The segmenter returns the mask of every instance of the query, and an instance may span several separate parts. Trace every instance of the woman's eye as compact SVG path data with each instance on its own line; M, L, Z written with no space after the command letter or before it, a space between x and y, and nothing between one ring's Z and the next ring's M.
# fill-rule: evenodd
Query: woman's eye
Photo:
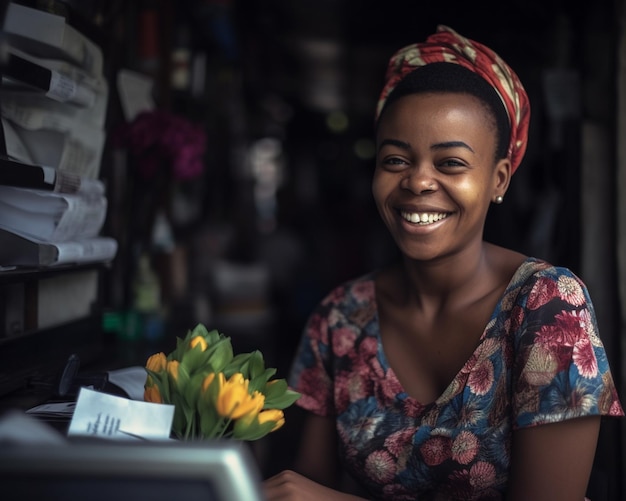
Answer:
M462 160L454 159L447 159L438 163L439 167L444 169L449 168L454 168L463 167L467 164L466 163L461 161Z
M392 169L398 169L404 167L407 163L406 161L401 158L397 157L388 157L381 160L381 164L387 168Z

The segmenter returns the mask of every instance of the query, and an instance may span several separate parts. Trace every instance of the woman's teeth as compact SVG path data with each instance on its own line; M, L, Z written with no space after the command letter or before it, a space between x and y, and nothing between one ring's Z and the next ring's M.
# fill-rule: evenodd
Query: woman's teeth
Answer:
M439 221L448 216L444 213L412 213L401 211L401 217L409 222L418 224L423 225L431 224L435 222Z

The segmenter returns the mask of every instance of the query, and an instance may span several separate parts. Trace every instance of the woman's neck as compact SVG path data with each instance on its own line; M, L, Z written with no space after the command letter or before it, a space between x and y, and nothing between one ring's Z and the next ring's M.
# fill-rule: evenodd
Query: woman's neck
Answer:
M428 262L416 261L405 258L402 262L400 272L400 290L403 297L406 302L422 308L440 310L446 309L452 306L462 306L470 304L479 299L493 289L496 279L491 261L493 245L482 242L479 248L468 249L461 253Z

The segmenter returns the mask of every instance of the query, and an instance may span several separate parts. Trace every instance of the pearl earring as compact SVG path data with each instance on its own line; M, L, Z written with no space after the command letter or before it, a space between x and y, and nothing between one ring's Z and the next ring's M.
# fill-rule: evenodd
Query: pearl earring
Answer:
M495 197L495 202L496 204L500 204L503 203L503 197L499 195Z

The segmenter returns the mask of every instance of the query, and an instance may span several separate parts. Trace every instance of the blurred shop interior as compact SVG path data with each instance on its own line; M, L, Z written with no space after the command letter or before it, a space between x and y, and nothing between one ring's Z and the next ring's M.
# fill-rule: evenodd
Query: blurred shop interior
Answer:
M231 336L236 351L259 349L284 378L307 315L332 286L384 264L396 254L373 204L369 185L374 164L373 115L388 58L401 46L423 39L442 23L495 49L518 73L530 96L532 109L529 149L503 204L489 214L486 239L571 268L586 281L596 302L601 331L622 396L625 311L624 266L617 249L624 248L623 207L625 167L616 137L622 120L618 103L624 21L623 2L602 0L587 6L559 0L422 3L393 0L319 0L312 2L285 0L36 0L16 2L64 15L102 47L109 94L100 176L107 186L108 213L103 232L119 241L118 254L100 275L99 296L105 350L114 350L119 366L142 364L155 349L171 350L177 338L199 322ZM608 430L602 446L605 463L622 464L617 427Z
M559 1L501 3L488 1L479 9L454 1L442 12L401 2L320 1L316 2L197 0L135 2L63 2L101 28L110 84L107 147L102 158L101 177L107 181L110 207L106 231L120 240L121 250L105 283L104 304L112 312L133 309L134 289L149 257L148 274L158 276L160 311L167 323L166 336L201 321L265 348L279 365L287 363L303 322L316 302L336 283L387 262L395 252L370 198L370 180L373 167L373 111L389 56L401 46L426 37L441 23L495 48L516 69L530 94L533 107L529 149L504 204L491 214L485 238L570 267L584 276L586 215L583 209L583 126L614 129L616 118L617 5L599 3L593 11L579 10ZM125 115L120 72L149 76L155 113L179 119L180 155L192 157L186 168L154 163L142 133L157 143L157 117L138 126ZM613 254L615 209L592 214L594 226L607 228L606 252ZM596 179L604 169L615 174L614 139L609 132L603 158L593 167ZM603 202L615 206L614 183L606 179Z

